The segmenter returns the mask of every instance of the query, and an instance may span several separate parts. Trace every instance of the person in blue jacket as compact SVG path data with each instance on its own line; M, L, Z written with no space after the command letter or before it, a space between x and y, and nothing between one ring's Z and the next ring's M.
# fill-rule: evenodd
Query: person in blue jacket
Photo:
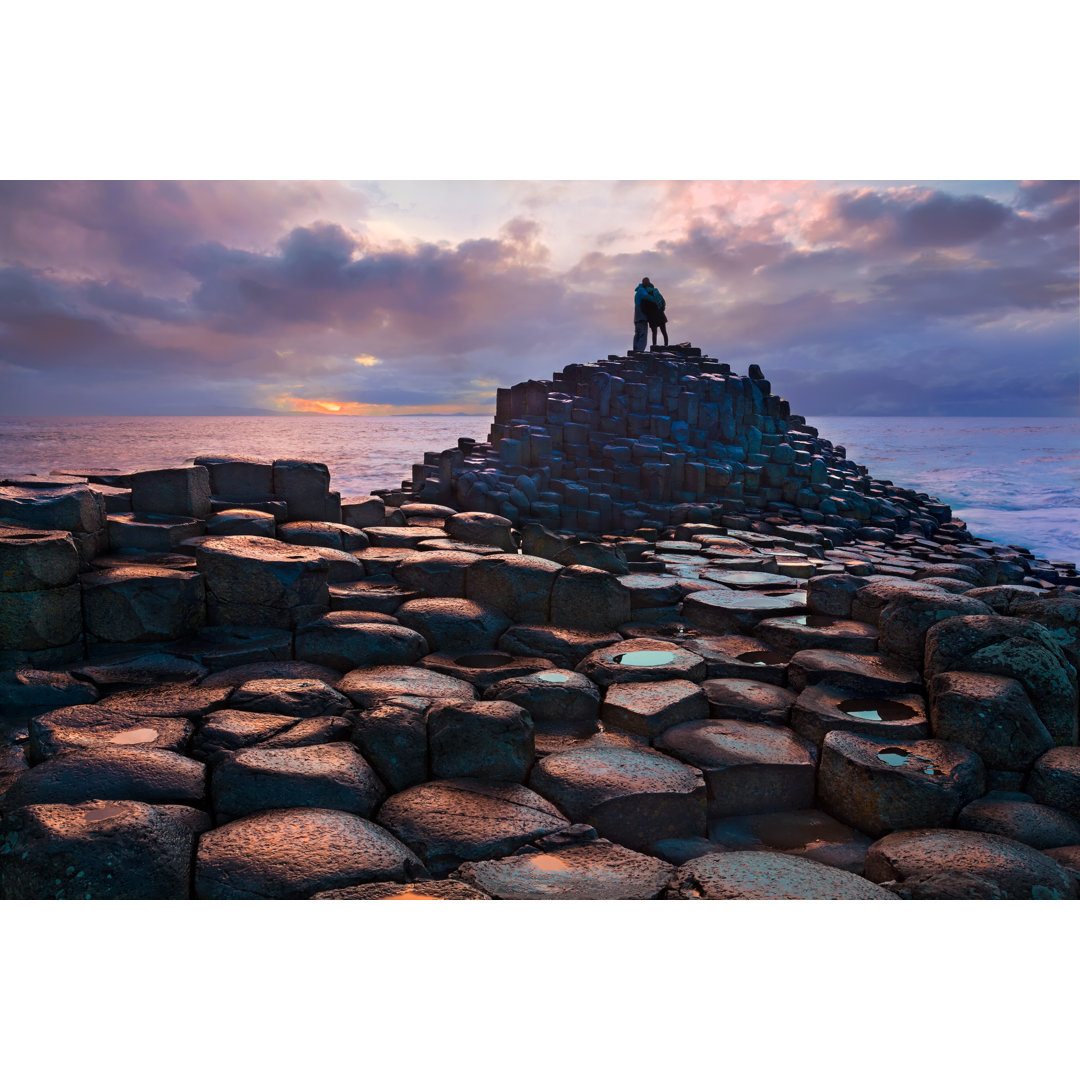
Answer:
M653 344L655 346L658 328L663 334L664 346L668 345L668 337L666 327L667 320L665 314L666 302L660 292L646 276L635 290L635 334L633 347L635 351L645 351L647 344L647 330L652 329Z
M634 324L635 330L633 344L633 351L645 351L647 346L649 319L647 307L655 306L649 292L651 284L646 276L635 289L634 298Z
M666 326L667 322L666 315L666 301L660 292L646 277L642 283L648 287L650 303L642 303L652 332L652 344L657 345L657 334L658 328L663 335L663 343L666 347L669 343Z

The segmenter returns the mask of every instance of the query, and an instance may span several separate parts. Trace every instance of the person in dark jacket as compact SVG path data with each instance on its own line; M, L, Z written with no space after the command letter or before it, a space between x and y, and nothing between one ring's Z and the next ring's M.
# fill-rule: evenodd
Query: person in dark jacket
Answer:
M645 351L647 346L647 333L649 325L649 317L647 309L655 306L649 292L650 284L648 278L644 278L640 284L636 287L634 295L634 324L635 330L633 344L633 351Z
M649 327L652 331L652 345L657 345L657 330L663 334L663 343L666 347L669 343L666 326L667 322L666 313L666 301L660 292L646 277L642 283L647 289L648 297L642 305L645 311Z

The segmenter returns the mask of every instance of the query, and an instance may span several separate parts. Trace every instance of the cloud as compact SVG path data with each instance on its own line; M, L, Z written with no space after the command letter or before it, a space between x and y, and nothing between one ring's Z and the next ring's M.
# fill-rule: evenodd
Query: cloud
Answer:
M397 204L387 193L328 184L139 184L0 184L0 240L10 239L0 271L0 364L20 374L23 390L93 383L86 401L112 400L112 411L152 411L166 389L170 401L236 402L239 407L364 414L489 410L492 389L629 346L632 286L648 274L665 292L675 340L691 339L737 366L757 361L784 376L776 385L798 411L867 411L996 408L1021 399L1035 411L1075 406L1070 373L1076 370L1076 183L1024 182L1010 198L921 187L851 186L804 183L672 183L507 185L502 224L451 243L433 234L407 240L393 222ZM568 222L586 222L576 259L566 260ZM1023 397L1016 374L1061 398ZM621 209L626 228L603 229Z

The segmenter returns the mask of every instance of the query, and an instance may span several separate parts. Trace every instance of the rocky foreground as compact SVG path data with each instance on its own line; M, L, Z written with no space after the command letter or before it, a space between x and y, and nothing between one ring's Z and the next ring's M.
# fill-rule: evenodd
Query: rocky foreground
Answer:
M1080 649L1080 581L1073 566L973 538L937 499L874 479L789 409L754 367L746 378L693 350L673 349L569 367L552 378L502 390L490 439L425 456L406 485L359 500L341 500L320 462L207 457L152 472L15 477L0 485L0 698L2 705L0 878L6 899L651 899L1076 899L1080 874L1080 759L1077 684Z

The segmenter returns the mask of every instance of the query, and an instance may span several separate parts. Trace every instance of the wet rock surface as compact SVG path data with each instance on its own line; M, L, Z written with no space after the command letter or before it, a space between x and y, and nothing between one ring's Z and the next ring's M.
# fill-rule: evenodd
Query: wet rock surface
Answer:
M670 864L602 839L564 842L557 833L554 837L542 838L512 856L498 860L463 864L455 872L455 878L497 899L512 900L642 900L659 898L673 877L674 869Z
M679 867L667 894L668 899L745 900L848 900L859 899L890 900L895 898L889 891L857 875L796 856L772 852L747 851L718 853L692 860Z
M504 857L528 842L570 824L555 806L536 792L517 784L474 779L433 781L390 796L379 811L378 822L398 837L420 856L432 874L444 874L467 861L477 862Z
M824 738L817 786L822 803L831 814L875 838L894 830L951 825L961 807L984 793L986 772L979 758L961 745L933 740L900 740L835 731Z
M1080 802L1077 724L1080 582L1075 566L975 538L940 500L872 477L777 397L756 367L746 376L682 346L568 366L548 379L499 390L490 437L426 455L403 487L341 502L322 462L203 456L179 467L0 481L0 790L26 872L18 896L78 895L190 896L194 837L201 836L194 896L457 896L856 895L859 888L817 869L868 875L867 849L920 827L982 843L1047 849L1073 884ZM1044 862L1032 887L987 869L973 856L890 878L886 894L904 898L1028 898L1062 891ZM415 882L463 864L491 886ZM78 808L136 807L85 823ZM654 883L695 862L680 882Z
M319 892L371 882L406 882L427 877L424 865L411 850L375 823L342 811L321 808L272 810L246 817L202 834L198 845L194 882L195 897L202 899L305 899Z
M214 766L211 777L211 800L216 820L219 824L265 810L294 807L314 807L344 811L369 818L384 797L385 789L371 767L350 743L338 742L326 744L277 749L257 748L245 749L227 756Z
M603 837L638 851L663 838L682 836L705 836L706 788L700 771L661 753L644 748L635 748L599 738L580 748L549 755L536 763L529 783L576 823L592 824Z
M789 729L762 724L729 720L698 720L673 727L657 740L657 748L702 771L708 790L707 810L710 816L749 815L773 811L802 809L814 805L816 749Z
M914 899L947 899L1002 898L1024 900L1077 898L1077 884L1056 861L1026 845L1002 836L947 829L923 829L896 832L877 841L867 853L866 875L872 881L897 883L892 886L899 895Z
M167 809L135 801L90 800L74 805L41 804L27 806L4 815L3 840L0 846L0 894L6 899L187 899L190 895L190 881L196 841L195 832Z

